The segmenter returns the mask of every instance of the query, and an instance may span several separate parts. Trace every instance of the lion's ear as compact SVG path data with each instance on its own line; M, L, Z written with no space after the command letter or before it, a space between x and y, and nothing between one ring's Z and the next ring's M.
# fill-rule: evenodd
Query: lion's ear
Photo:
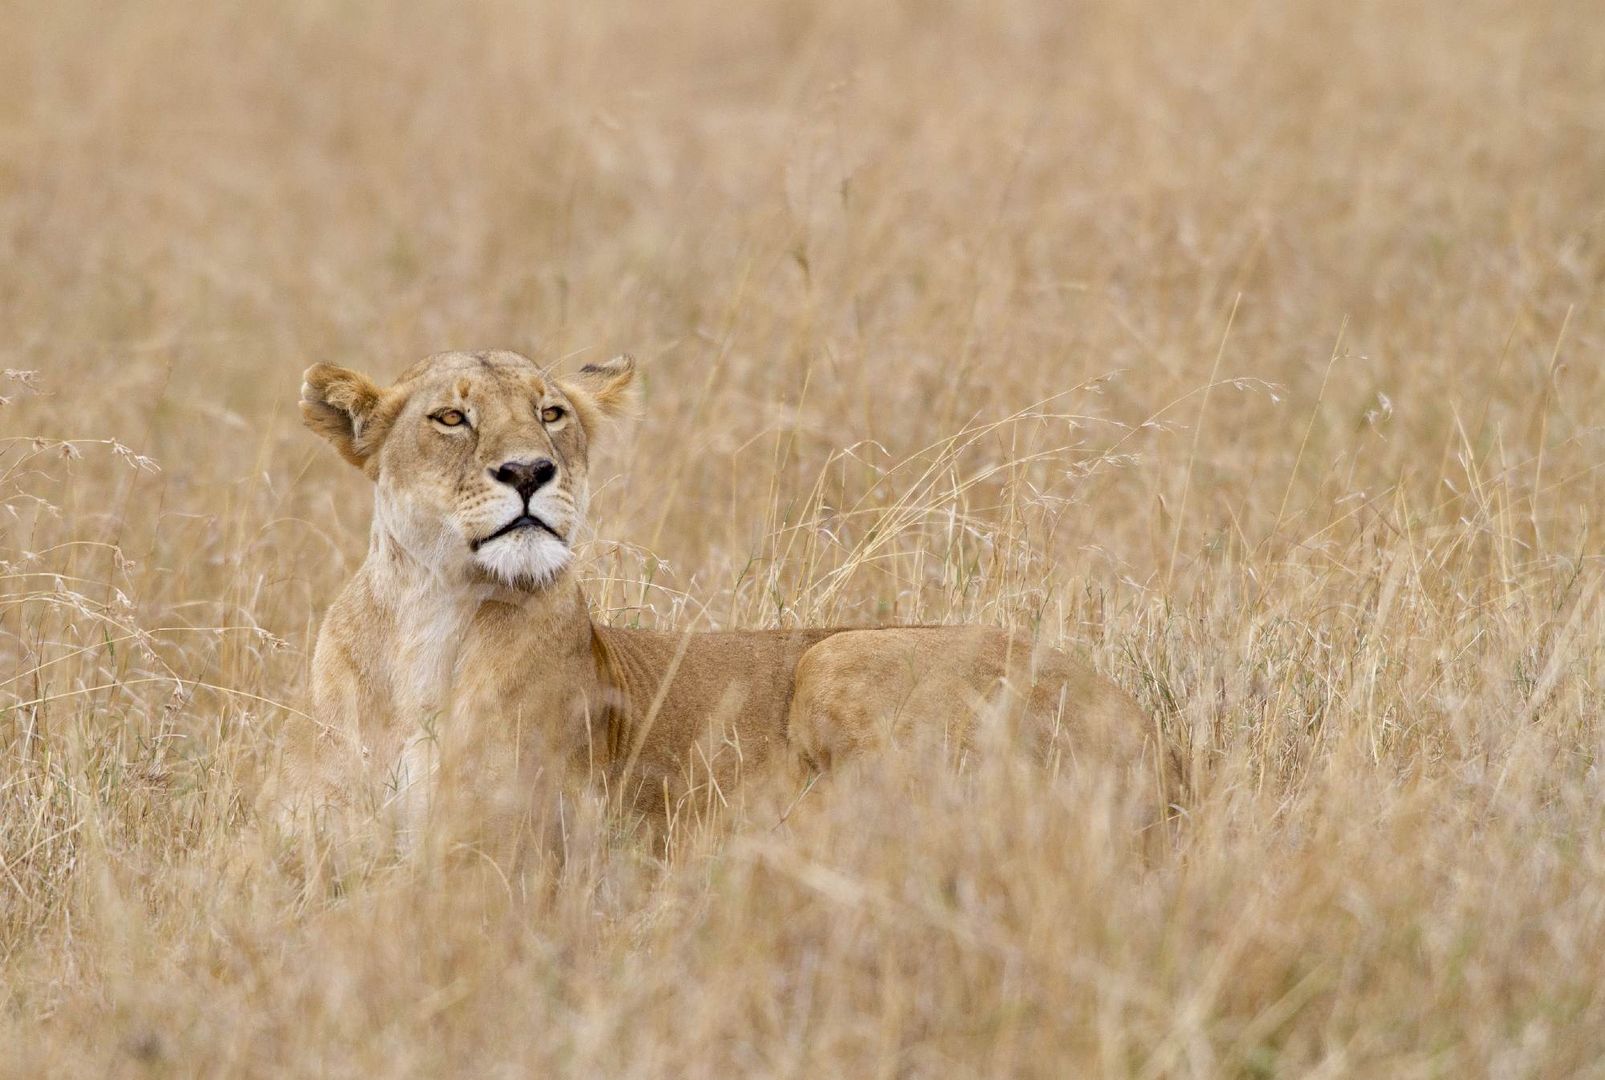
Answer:
M601 363L587 364L573 375L559 380L558 385L574 405L587 434L594 437L602 420L618 417L627 411L631 401L630 389L635 376L635 360L625 353Z
M382 439L382 432L375 430L383 392L373 381L360 373L332 365L319 363L304 373L301 391L300 409L305 426L331 442L346 460L366 471L371 458Z

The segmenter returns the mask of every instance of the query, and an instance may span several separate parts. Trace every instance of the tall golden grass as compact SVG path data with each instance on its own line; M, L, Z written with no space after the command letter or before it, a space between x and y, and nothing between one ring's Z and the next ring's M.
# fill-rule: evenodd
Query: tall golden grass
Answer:
M1605 22L1593 2L857 3L96 4L65 1L0 7L0 436L0 1072L7 1075L1060 1076L1556 1076L1605 1074L1605 794L1602 790L1602 352L1605 348ZM925 620L1021 625L1068 643L1136 693L1186 762L1189 789L1166 836L1137 835L1118 791L1004 756L962 768L895 756L814 793L809 814L687 813L664 857L597 819L573 824L565 860L521 880L393 861L318 892L262 838L251 804L288 725L299 722L318 612L365 551L366 483L299 427L293 406L301 368L331 360L387 376L431 350L492 346L578 360L630 348L645 366L643 416L605 454L584 570L599 618L670 627Z

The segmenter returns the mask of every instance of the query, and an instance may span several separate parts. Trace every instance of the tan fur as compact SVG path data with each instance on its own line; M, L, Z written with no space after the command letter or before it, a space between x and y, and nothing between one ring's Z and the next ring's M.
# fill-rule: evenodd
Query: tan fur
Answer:
M322 364L307 371L302 407L306 422L377 482L370 555L330 608L319 636L313 667L314 727L300 733L288 748L286 801L302 807L398 808L404 828L419 825L440 790L472 793L479 812L518 816L539 774L605 784L621 804L661 823L684 799L728 795L742 779L781 763L800 773L825 769L888 744L925 737L962 752L992 730L1012 739L1019 720L1039 742L1124 767L1155 761L1151 725L1126 692L1073 659L997 629L954 627L659 633L596 626L564 554L535 528L512 554L472 550L472 542L511 514L507 485L491 475L504 458L539 455L561 463L547 502L569 542L582 517L589 446L605 419L623 408L634 365L626 358L584 369L572 380L550 380L530 361L511 352L431 356L383 391L363 376ZM429 415L445 407L472 417L472 433L445 427ZM541 421L541 408L557 405L571 416L555 428Z

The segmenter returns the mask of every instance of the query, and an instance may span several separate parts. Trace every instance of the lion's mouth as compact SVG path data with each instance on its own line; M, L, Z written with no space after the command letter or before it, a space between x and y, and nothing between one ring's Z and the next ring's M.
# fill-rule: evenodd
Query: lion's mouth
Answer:
M528 528L542 529L566 545L566 538L550 525L536 516L525 513L511 520L492 533L471 542L471 550L476 551L483 545L498 539L513 532Z

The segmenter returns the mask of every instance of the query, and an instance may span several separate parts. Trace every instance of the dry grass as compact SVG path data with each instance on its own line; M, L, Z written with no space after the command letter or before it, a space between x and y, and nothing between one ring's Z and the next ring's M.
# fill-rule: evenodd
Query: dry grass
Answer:
M0 293L6 375L0 481L0 1073L687 1076L1248 1075L1605 1075L1605 794L1601 784L1603 431L1593 425L1605 338L1605 26L1594 3L978 4L336 4L110 5L6 3L0 46ZM646 363L644 417L606 460L587 572L605 617L664 626L896 619L1026 624L1071 641L1139 695L1188 758L1192 789L1171 839L1148 844L1113 791L1006 759L962 771L891 761L794 823L737 813L686 823L667 862L593 823L575 825L567 864L529 881L384 865L321 897L265 852L250 811L257 783L301 705L318 611L365 549L365 483L297 426L292 406L300 369L327 359L387 373L436 348L487 346L593 357L628 347Z

